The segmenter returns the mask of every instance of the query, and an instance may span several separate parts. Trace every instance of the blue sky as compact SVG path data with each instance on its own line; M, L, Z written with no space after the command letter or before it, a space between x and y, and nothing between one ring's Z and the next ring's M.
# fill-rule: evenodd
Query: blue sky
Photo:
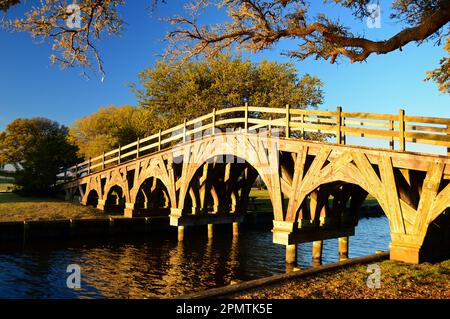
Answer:
M164 50L165 44L162 40L170 25L158 19L180 12L183 1L177 0L161 6L152 15L148 9L151 1L132 1L120 10L128 26L121 37L105 38L100 45L107 75L103 84L97 76L90 79L82 77L79 69L61 70L56 66L52 65L48 57L52 53L49 44L36 44L26 33L10 33L0 30L0 131L15 118L41 116L50 118L68 126L76 119L88 115L103 106L128 104L136 105L136 100L128 85L137 80L138 72L147 67L153 65L157 58ZM407 114L429 116L450 117L450 96L441 94L433 82L424 82L425 72L438 66L439 60L445 53L442 47L434 46L432 42L426 43L418 47L414 43L404 47L403 51L380 56L371 56L366 63L351 64L345 61L338 65L332 65L325 61L317 61L310 59L301 62L290 60L280 55L281 51L295 48L295 41L284 41L272 49L249 57L256 62L263 59L294 62L300 76L305 73L316 74L325 84L325 103L319 108L326 109L334 109L339 104L347 111L359 111L381 113L397 113L399 108L404 108ZM368 37L381 40L399 31L399 26L388 19L389 1L381 1L382 8L381 29L369 29L364 21L353 21L346 10L324 10L320 2L314 2L313 12L322 11L329 14L340 17ZM13 17L22 11L23 7L17 7L9 12L8 16ZM212 21L223 16L209 13L207 19Z

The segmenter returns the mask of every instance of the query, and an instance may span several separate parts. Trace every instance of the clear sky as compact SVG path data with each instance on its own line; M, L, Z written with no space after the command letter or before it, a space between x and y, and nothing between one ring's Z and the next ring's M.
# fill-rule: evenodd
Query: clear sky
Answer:
M128 104L136 105L136 100L128 85L137 80L138 72L147 67L152 66L165 47L163 40L164 35L170 26L159 19L182 11L181 6L184 1L174 0L162 5L154 13L150 13L149 7L150 1L137 1L133 0L121 9L121 13L128 24L121 37L105 38L100 46L107 74L103 84L98 77L93 77L89 80L80 75L80 70L74 69L61 71L58 66L53 66L48 58L51 53L50 44L36 44L26 33L10 33L0 30L0 131L15 118L41 116L50 118L68 126L76 119L88 115L103 106ZM450 96L439 92L435 83L423 81L425 71L435 68L445 53L443 49L430 42L417 47L414 43L403 48L403 52L396 52L386 55L369 57L367 63L350 64L346 61L338 65L331 65L326 61L317 61L310 59L301 62L294 61L300 76L305 73L316 74L325 84L325 103L319 108L326 109L333 109L340 104L344 110L383 113L397 113L399 108L404 108L407 114L429 116L450 117ZM382 1L381 29L369 29L364 21L351 21L350 24L370 38L383 39L399 30L399 26L388 18L390 1ZM296 41L284 41L271 50L250 57L254 62L264 58L270 60L289 61L279 53L295 46ZM349 12L344 10L326 11L319 1L314 1L313 11L321 11L336 16L340 16L343 21L349 21ZM23 11L23 5L8 11L8 16L13 17ZM208 14L207 20L214 21L222 17Z

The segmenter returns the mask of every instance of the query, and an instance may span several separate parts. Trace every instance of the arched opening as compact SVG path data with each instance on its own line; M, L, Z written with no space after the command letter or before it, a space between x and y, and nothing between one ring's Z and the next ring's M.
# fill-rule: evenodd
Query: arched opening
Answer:
M358 185L342 181L336 181L322 184L307 195L300 207L298 218L298 223L306 231L316 232L318 240L314 241L306 241L298 247L298 264L307 266L311 261L315 264L335 262L342 258L341 253L347 258L353 258L373 254L378 250L389 251L390 237L390 226L389 221L375 197L371 196L368 192ZM320 232L347 230L355 229L351 236L346 236L320 239Z
M79 187L77 187L74 191L72 197L72 202L75 203L80 203L82 198L81 192Z
M170 208L171 206L169 194L167 189L163 182L159 179L155 177L150 177L143 182L140 187L136 197L136 204L137 214L141 216L168 216L170 213Z
M91 190L88 195L86 203L87 206L97 207L99 198L98 194L96 190Z
M261 191L267 192L267 187L263 187L259 189L264 183L261 178L258 179L259 183L255 183L259 175L257 170L244 159L230 155L221 155L212 157L203 163L196 171L191 179L185 196L184 205L186 209L192 208L193 213L208 214L226 214L230 213L243 214L249 211L257 211L259 207L268 206L271 211L271 203L268 195L264 194L260 203L258 196Z
M440 214L437 218L430 223L428 227L426 236L422 245L422 249L420 258L421 260L436 261L441 261L449 258L450 254L449 250L441 249L441 247L450 247L450 208L447 208L444 212Z
M117 185L114 185L108 192L105 204L105 212L109 213L110 214L115 214L120 215L124 214L125 205L126 201L123 191L121 187Z

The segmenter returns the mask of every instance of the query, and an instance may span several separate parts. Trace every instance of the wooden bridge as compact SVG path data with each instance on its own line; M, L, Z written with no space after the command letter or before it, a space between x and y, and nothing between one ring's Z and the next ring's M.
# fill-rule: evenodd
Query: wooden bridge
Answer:
M360 208L368 195L377 200L389 220L391 239L390 247L391 259L415 263L436 258L447 257L450 251L450 118L408 116L402 109L396 115L345 112L339 107L334 111L305 110L290 108L267 108L246 106L218 110L111 151L67 169L60 176L66 180L62 185L68 199L79 196L83 205L91 205L106 211L123 210L125 215L131 217L146 214L169 215L171 225L179 227L179 240L183 240L184 228L193 225L207 225L210 236L215 223L233 223L233 230L237 234L239 223L246 212L251 188L258 174L267 187L273 209L273 242L286 245L286 262L296 262L297 243L313 242L313 257L320 259L323 239L339 238L339 252L342 259L348 255L348 237L354 234ZM414 152L405 150L418 145L428 151ZM377 147L360 146L369 143ZM441 155L431 154L440 151Z

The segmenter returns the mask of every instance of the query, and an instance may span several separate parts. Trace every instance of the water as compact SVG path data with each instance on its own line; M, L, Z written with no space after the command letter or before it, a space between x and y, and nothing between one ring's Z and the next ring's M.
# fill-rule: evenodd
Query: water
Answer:
M19 249L0 251L0 298L162 298L227 285L233 280L249 280L286 272L284 246L272 244L272 235L271 231L255 230L241 231L238 238L232 238L231 229L220 229L215 231L213 240L207 240L206 227L201 235L187 234L183 243L178 243L174 232L149 237L84 240L81 242L41 243ZM377 250L388 250L390 238L387 217L361 219L354 236L350 238L350 258L374 253ZM81 290L67 289L66 280L69 275L66 271L68 264L78 264L81 268ZM338 261L337 239L324 241L323 252L323 262L328 263ZM298 262L302 268L311 266L311 243L299 245Z

